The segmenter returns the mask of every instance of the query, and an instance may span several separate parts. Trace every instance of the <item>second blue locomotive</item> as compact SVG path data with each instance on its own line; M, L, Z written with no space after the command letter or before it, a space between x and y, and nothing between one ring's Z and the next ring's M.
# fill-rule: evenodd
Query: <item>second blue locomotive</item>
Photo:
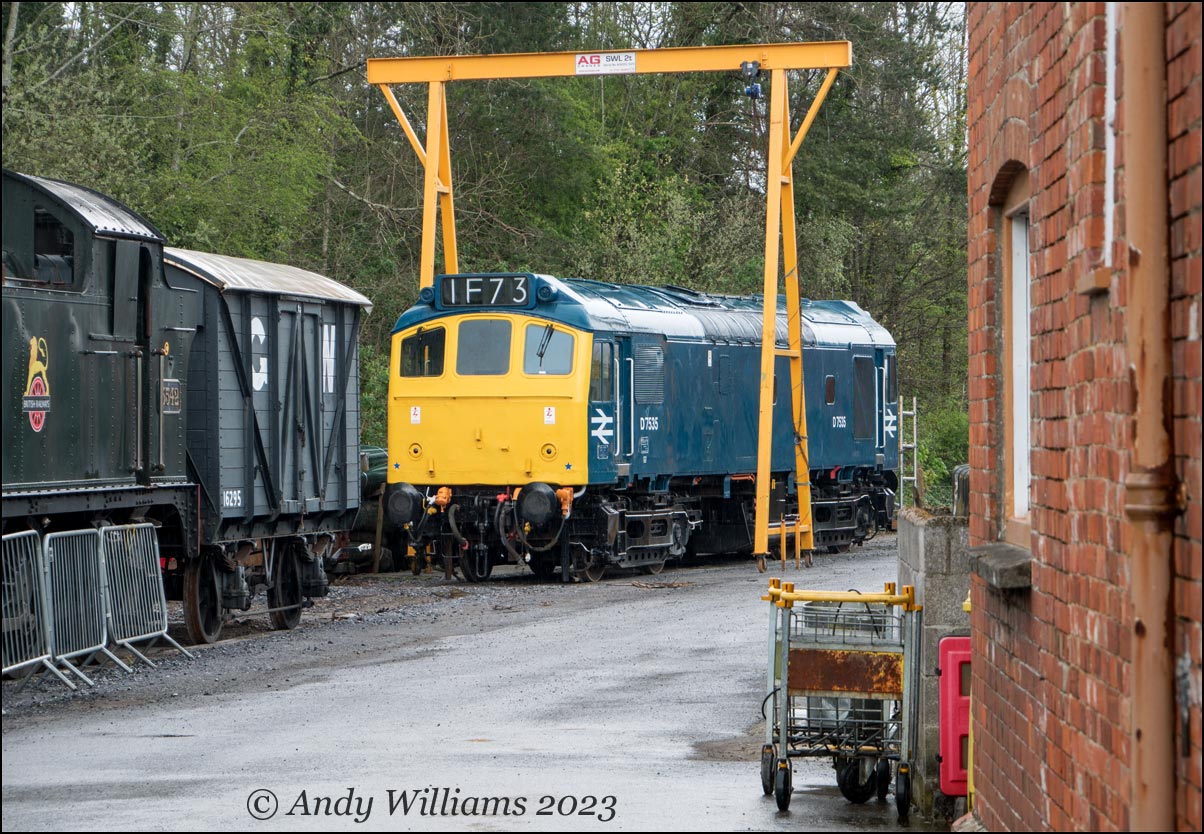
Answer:
M390 520L420 551L431 549L472 579L485 578L495 564L521 562L548 576L560 565L565 574L597 579L608 567L644 567L657 572L667 560L687 554L752 552L762 298L706 294L680 288L609 284L524 273L439 276L394 328L390 386L389 473L386 501ZM836 550L860 543L893 521L898 480L897 383L894 341L886 330L851 301L801 303L814 545ZM797 514L787 358L777 358L772 456L771 519ZM786 309L780 304L776 342L786 347Z

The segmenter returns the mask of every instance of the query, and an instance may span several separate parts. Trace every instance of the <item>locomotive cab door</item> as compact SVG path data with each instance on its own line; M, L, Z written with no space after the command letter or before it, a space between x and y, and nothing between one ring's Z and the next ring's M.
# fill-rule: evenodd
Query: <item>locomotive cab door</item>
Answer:
M667 471L667 450L659 438L665 425L666 345L664 337L642 334L637 334L629 338L620 339L623 378L621 387L623 430L623 459L633 465L631 475L641 477L654 476L663 471Z
M611 481L616 474L616 466L626 460L622 455L623 429L620 402L621 372L620 345L611 339L595 335L593 345L590 374L588 420L591 471L598 477L591 477L591 481Z

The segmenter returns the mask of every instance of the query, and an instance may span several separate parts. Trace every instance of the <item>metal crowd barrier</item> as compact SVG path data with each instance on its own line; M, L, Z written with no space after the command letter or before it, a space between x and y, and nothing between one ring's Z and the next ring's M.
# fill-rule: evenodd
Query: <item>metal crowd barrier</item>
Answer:
M3 674L7 675L25 668L29 670L22 685L37 671L50 671L71 689L77 688L52 662L53 652L52 628L48 614L50 608L44 580L44 564L41 540L37 532L31 530L3 536L3 582L2 615Z
M130 668L108 649L103 583L104 567L100 533L95 530L78 530L47 534L44 541L45 562L51 603L52 651L55 662L62 664L91 686L93 682L72 661L75 657L85 657L80 666L85 666L99 655L109 658L128 672Z
M158 542L154 526L149 523L102 528L102 532L109 636L114 643L123 647L153 668L155 664L132 644L148 641L147 649L161 638L189 657L194 656L168 635L167 607L160 565Z

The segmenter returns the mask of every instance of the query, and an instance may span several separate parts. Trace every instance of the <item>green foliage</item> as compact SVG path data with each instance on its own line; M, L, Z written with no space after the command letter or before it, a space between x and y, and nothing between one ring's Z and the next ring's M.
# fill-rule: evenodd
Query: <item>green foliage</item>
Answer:
M959 3L885 3L185 3L3 3L3 143L6 168L78 182L115 196L157 223L175 245L297 264L330 275L374 299L363 333L364 439L383 444L388 333L417 294L423 170L383 96L365 82L364 61L371 57L680 46L845 39L853 42L854 66L840 73L794 162L801 291L810 298L851 298L885 324L898 343L901 394L919 397L930 485L963 458L952 415L965 410L966 300L963 10ZM460 266L466 270L523 269L615 281L644 281L735 293L760 292L763 266L768 100L750 101L738 72L450 84L449 110ZM790 108L797 129L825 73L791 73ZM396 84L394 90L420 138L425 133L426 87Z
M969 461L968 415L957 403L948 403L932 411L920 413L918 448L918 463L923 472L925 488L925 505L931 507L952 507L952 471L954 467Z
M362 444L387 447L387 399L389 376L389 357L387 351L381 351L372 341L366 341L361 344L359 359L360 367L360 438Z

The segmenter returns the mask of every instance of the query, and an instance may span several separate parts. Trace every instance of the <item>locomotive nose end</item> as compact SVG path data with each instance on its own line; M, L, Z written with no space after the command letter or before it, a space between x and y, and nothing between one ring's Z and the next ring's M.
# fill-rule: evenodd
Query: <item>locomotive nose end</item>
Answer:
M517 505L519 517L537 527L547 523L558 515L560 508L560 500L551 486L542 482L535 482L524 487L519 494Z
M385 509L390 522L400 527L417 521L421 514L424 502L423 495L409 483L388 484L385 496Z

